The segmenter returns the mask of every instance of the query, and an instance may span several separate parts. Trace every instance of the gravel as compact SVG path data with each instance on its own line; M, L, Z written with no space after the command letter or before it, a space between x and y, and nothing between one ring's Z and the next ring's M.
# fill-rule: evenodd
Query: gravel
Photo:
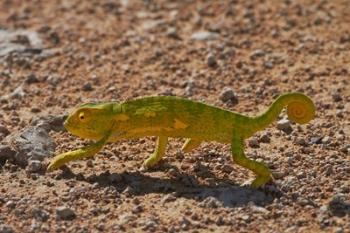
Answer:
M15 232L12 226L5 224L0 224L0 233L13 233Z
M28 167L27 165L27 170L30 172L34 172L32 173L38 172L42 170L42 166L41 161L37 160L29 160Z
M65 206L61 206L56 208L56 215L57 219L62 220L72 220L76 218L76 214L75 213L71 208Z
M212 53L209 53L206 58L206 61L208 66L213 68L217 66L217 61L215 57Z
M42 47L33 46L32 39L25 33L4 42L0 35L0 124L8 131L0 134L0 223L18 232L252 232L349 232L349 134L349 56L349 18L346 1L281 1L172 1L71 1L40 1L40 8L29 1L4 1L0 5L1 31L13 34L25 30L37 35L41 41ZM253 117L267 109L278 94L297 90L311 97L316 105L316 118L305 125L288 123L285 131L273 127L277 122L244 141L246 157L265 163L273 171L274 179L264 187L254 190L249 185L256 175L233 162L229 143L203 142L199 148L188 153L178 152L185 139L170 139L163 161L154 168L140 172L139 168L154 149L154 138L150 137L109 143L93 159L70 162L65 168L46 173L44 167L55 154L80 148L91 143L66 131L63 126L66 114L82 103L94 100L101 102L122 101L160 93L182 96ZM40 161L43 168L38 172L32 172L13 161L21 150L20 162ZM68 221L60 219L55 212L60 207L71 209L76 217ZM220 94L225 88L230 89L228 98L220 100ZM257 140L260 148L249 147L249 140ZM29 157L37 151L42 159ZM54 20L52 11L59 15L59 20ZM9 45L16 49L9 52Z
M219 34L213 32L205 31L198 31L200 32L196 32L191 35L191 39L193 40L202 41L213 40L218 38Z
M278 121L277 124L277 129L278 129L286 133L286 134L290 134L293 131L291 125L290 121L287 119L282 119Z
M229 87L225 87L221 92L219 97L221 101L227 103L225 102L230 102L236 104L238 103L238 99L236 93Z

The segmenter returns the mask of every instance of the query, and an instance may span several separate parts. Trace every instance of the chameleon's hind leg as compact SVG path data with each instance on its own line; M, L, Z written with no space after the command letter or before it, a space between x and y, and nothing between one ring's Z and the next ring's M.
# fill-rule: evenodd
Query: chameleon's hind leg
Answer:
M151 154L147 160L145 160L143 166L147 168L153 167L155 165L160 161L165 154L166 150L166 146L168 141L168 137L163 136L159 136L157 140L157 143L155 151Z
M201 141L199 140L188 138L185 142L183 146L182 145L182 150L187 153L196 148L201 144Z
M243 145L243 140L238 135L234 135L233 138L231 146L233 160L239 165L240 165L254 172L257 176L255 180L253 181L251 185L255 188L260 187L266 184L271 178L271 173L268 167L262 163L252 160L246 157L243 150L244 144Z

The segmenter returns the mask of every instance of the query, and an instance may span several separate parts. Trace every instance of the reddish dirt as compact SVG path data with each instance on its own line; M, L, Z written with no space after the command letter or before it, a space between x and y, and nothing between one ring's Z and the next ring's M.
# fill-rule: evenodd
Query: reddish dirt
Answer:
M2 164L0 171L0 232L232 232L349 232L350 142L350 2L346 0L324 1L311 0L283 1L145 1L128 0L114 1L27 1L5 0L0 3L0 27L9 32L24 30L37 33L42 43L41 49L9 54L0 57L0 124L11 132L17 132L41 116L66 114L79 104L91 101L119 101L147 95L167 94L182 96L249 115L254 115L267 108L278 94L290 91L300 91L311 97L317 106L317 117L307 125L292 125L293 130L289 135L277 129L275 124L256 135L257 140L265 133L269 133L270 142L246 147L248 156L265 162L275 174L275 182L255 191L244 184L255 176L249 171L233 164L228 144L204 143L189 155L179 152L183 139L170 140L166 157L158 167L146 172L138 171L144 161L154 148L154 138L145 138L110 144L92 160L68 163L68 168L50 173L41 172L33 173L9 162ZM88 142L73 137L67 132L52 132L58 153L78 148ZM238 104L225 103L220 100L220 94L224 88L231 88L237 94ZM68 207L75 215L69 220L58 219L57 207ZM190 39L198 31L211 32L205 41ZM29 47L28 38L21 36L14 42ZM10 95L17 87L22 87L24 95ZM33 74L37 81L28 81ZM0 132L0 141L6 136ZM50 161L46 158L43 165Z

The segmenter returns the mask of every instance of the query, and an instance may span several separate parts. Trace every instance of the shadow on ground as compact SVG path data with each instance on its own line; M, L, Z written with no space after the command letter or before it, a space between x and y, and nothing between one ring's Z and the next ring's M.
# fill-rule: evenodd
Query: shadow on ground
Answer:
M264 206L272 202L277 197L281 197L281 192L274 186L268 186L263 189L254 189L248 186L242 186L231 183L233 181L216 179L215 185L209 185L199 184L194 175L182 174L173 178L165 178L153 177L145 173L138 171L133 172L111 173L108 171L95 176L95 174L85 178L81 173L77 174L66 168L61 175L61 179L75 179L91 183L96 183L102 187L113 187L120 192L126 192L131 195L138 196L153 193L172 193L177 197L181 197L194 200L198 202L210 202L214 201L216 205L221 205L225 207L235 207L247 205L249 203L253 203L260 206Z

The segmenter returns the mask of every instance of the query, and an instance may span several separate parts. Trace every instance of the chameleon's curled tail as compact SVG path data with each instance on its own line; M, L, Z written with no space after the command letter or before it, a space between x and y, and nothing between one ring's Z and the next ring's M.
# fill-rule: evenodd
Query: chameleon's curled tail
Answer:
M303 124L307 123L314 118L315 114L315 106L311 99L305 95L301 93L289 93L281 95L277 98L267 110L260 115L253 118L253 123L256 129L256 130L260 130L266 127L276 119L284 107L287 107L287 111L288 119L299 124Z

